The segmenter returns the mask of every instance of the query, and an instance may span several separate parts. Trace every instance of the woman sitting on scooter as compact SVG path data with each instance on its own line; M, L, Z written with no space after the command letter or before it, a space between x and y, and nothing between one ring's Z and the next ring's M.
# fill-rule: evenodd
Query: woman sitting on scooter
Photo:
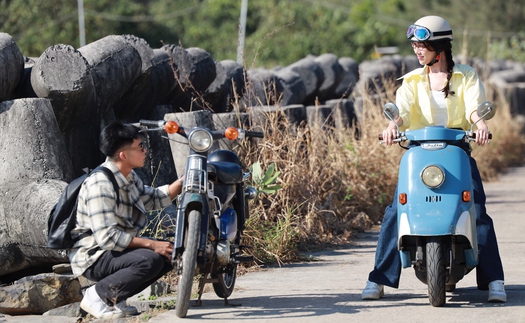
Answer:
M452 29L446 20L437 16L427 16L421 18L408 28L407 34L419 62L423 66L403 76L403 83L396 93L396 104L400 111L399 116L395 121L401 130L422 128L428 126L442 126L467 130L479 119L476 110L479 104L486 101L484 87L473 67L454 63L452 55ZM477 287L481 290L489 290L488 302L506 302L506 295L504 287L504 275L492 220L486 212L485 204L486 198L477 166L475 160L470 157L474 190L474 200L476 211L476 222L478 238L479 262L476 268ZM370 272L366 287L362 293L362 300L373 300L381 298L384 294L384 285L398 289L401 270L401 261L397 246L397 208L395 200L385 211L377 245L374 269ZM489 142L489 130L484 120L479 120L476 125L476 144L483 146ZM397 136L397 126L391 121L382 134L384 142L389 146ZM470 146L466 143L464 148L470 156Z

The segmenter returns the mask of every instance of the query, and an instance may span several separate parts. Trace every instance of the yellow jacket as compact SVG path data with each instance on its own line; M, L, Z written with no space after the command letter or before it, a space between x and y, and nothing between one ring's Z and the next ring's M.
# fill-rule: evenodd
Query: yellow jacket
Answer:
M403 124L399 130L413 130L422 128L427 126L434 125L431 109L431 98L430 87L428 79L428 66L416 69L400 78L403 79L403 83L396 93L396 103L400 111L400 116L403 120ZM473 67L466 65L456 64L453 69L453 73L450 82L450 90L454 91L455 95L449 95L446 99L448 115L448 128L460 128L465 130L469 130L472 122L470 116L482 102L486 101L485 91L476 71Z

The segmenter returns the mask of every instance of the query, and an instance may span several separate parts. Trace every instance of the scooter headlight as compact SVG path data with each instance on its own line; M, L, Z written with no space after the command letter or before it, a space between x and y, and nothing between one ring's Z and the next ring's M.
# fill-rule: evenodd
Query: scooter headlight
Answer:
M198 152L202 152L206 151L210 149L213 143L213 138L211 133L203 129L197 129L190 134L188 139L190 145L192 149Z
M445 175L443 171L440 167L434 165L426 167L423 171L422 170L421 176L423 183L430 188L436 188L442 185L445 179Z

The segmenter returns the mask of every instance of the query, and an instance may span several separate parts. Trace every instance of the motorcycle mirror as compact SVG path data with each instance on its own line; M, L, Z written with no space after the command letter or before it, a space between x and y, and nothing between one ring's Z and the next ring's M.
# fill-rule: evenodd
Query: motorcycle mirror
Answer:
M477 111L478 116L482 119L487 120L493 118L496 112L496 107L492 102L486 101L485 101L478 106Z
M393 103L391 102L387 102L383 107L383 112L389 120L393 121L395 123L394 119L398 118L399 116L399 110L397 106Z

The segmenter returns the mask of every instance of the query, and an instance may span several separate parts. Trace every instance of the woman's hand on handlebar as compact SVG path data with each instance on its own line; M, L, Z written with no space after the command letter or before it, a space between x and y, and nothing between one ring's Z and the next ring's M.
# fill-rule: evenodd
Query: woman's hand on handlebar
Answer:
M477 126L477 130L475 132L476 136L475 137L475 141L478 145L482 146L490 142L491 136L491 134L484 120L480 120L476 125Z
M385 144L390 146L391 145L395 142L393 140L397 138L398 134L397 128L395 124L392 122L390 122L388 126L382 133L382 139Z

